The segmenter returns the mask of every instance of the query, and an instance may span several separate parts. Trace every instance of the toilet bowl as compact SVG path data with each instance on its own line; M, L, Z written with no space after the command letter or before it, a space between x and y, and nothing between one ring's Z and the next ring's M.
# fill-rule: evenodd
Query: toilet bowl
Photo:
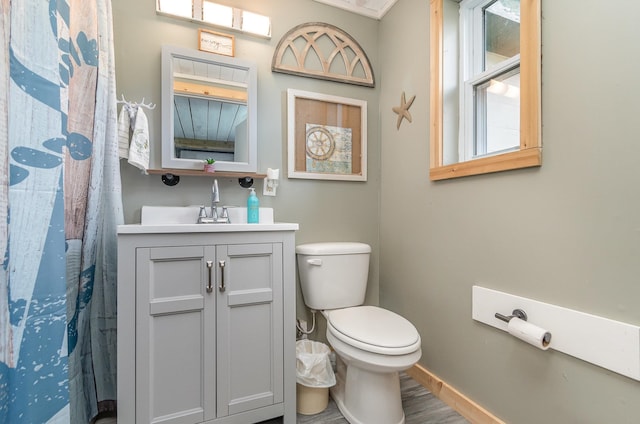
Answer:
M400 385L398 372L408 369L421 358L421 339L415 327L407 320L394 312L375 306L362 306L367 281L370 247L361 243L313 243L296 247L301 288L306 305L315 310L320 310L327 321L326 338L337 355L336 384L330 392L340 411L351 424L401 424L405 422L401 401Z
M404 318L390 311L373 306L360 306L330 311L324 311L323 315L327 318L327 339L337 354L336 386L331 389L331 395L341 412L351 424L401 424L406 421L402 407L398 372L412 367L421 357L420 338L414 326Z

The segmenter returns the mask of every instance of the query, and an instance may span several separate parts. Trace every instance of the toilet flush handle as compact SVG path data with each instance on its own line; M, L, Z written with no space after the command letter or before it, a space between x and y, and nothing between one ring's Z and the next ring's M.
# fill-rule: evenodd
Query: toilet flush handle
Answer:
M322 264L322 260L320 259L308 259L307 262L310 265L317 266L321 266Z

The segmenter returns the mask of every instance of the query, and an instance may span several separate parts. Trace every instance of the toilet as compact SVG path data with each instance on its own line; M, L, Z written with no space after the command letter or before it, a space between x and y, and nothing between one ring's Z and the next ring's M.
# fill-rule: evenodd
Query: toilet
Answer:
M371 247L365 243L344 242L302 244L296 247L298 270L304 302L311 310L319 311L325 316L327 323L326 338L336 353L336 385L329 391L344 417L352 424L401 424L406 421L402 407L399 377L398 373L415 365L421 356L421 339L416 329L409 321L397 314L376 306L363 306L367 282Z

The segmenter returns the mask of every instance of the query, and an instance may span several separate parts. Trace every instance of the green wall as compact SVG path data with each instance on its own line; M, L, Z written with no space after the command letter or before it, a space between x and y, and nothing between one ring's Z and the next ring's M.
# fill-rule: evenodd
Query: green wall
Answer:
M402 91L417 97L411 109L414 122L397 130L392 119L381 119L382 161L381 195L380 304L406 316L416 325L423 339L422 365L507 422L521 424L556 423L636 423L640 418L640 383L555 351L543 352L471 319L471 287L475 284L638 325L640 320L640 142L637 97L640 92L640 57L638 53L640 4L629 0L615 6L603 1L542 1L542 73L543 167L439 182L428 181L429 137L429 76L428 71L429 1L401 0L383 18L379 33L382 85L380 103L383 118L390 107L398 103Z
M297 243L324 241L361 241L372 245L374 251L367 295L367 303L378 304L378 240L380 169L380 148L378 120L379 79L376 89L281 74L271 72L272 57L278 41L293 27L306 22L327 22L339 27L356 39L365 51L374 68L378 66L377 34L379 22L309 0L297 1L275 0L267 2L235 1L225 3L273 18L271 40L236 33L235 57L253 60L258 64L258 114L259 172L266 173L267 167L280 169L281 181L275 198L262 196L262 180L256 183L262 206L274 208L276 221L300 223L296 237ZM364 100L368 102L368 182L322 181L287 178L286 92L289 88ZM117 85L117 96L123 95L129 100L157 103L157 108L147 114L150 122L152 167L160 167L161 132L160 56L163 43L197 49L197 30L204 25L156 15L154 1L113 0ZM139 222L141 205L181 205L206 204L210 201L211 179L200 177L183 177L176 187L163 186L158 175L145 176L123 161L121 165L124 197L125 221L129 223ZM241 188L235 178L219 179L222 204L244 206L249 192ZM299 296L298 315L304 318L305 310Z

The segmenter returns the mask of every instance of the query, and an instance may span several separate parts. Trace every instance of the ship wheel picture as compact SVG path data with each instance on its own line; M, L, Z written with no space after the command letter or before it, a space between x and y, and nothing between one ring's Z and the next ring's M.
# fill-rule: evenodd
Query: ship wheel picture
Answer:
M309 129L306 133L306 151L308 156L316 160L326 160L331 157L335 149L335 142L332 134L327 129L317 126Z

